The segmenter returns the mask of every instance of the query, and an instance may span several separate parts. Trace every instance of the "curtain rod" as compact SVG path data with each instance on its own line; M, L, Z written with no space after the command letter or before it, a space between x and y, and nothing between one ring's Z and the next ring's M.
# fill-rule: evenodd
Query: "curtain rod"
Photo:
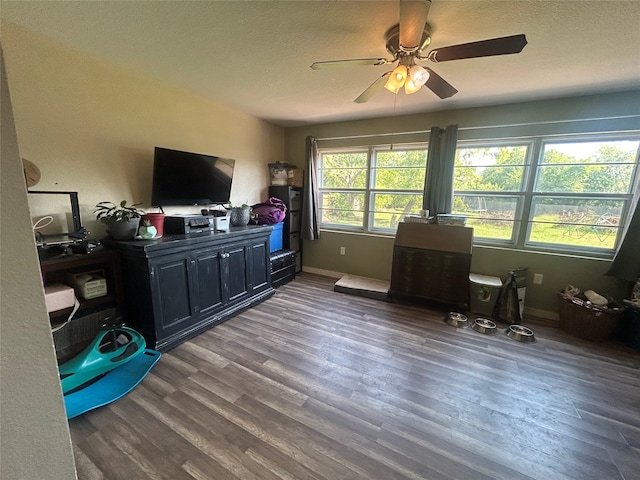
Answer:
M625 116L604 117L585 119L547 121L497 125L469 127L459 127L459 131L481 130L501 128L508 128L528 126L547 125L566 123L591 122L595 121L614 120L640 118L640 115L629 115ZM316 138L317 141L324 141L368 138L401 135L409 135L430 133L430 130L420 130L404 132L396 132L360 135L344 136Z

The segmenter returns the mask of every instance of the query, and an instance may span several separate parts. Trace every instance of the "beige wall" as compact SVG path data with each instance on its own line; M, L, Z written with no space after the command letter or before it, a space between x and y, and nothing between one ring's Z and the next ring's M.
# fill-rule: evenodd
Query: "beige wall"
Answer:
M499 138L551 134L609 131L640 130L640 91L572 98L480 108L446 111L399 117L315 125L287 129L285 133L285 161L304 167L305 136L317 137L323 146L396 143L404 141L427 141L430 127L459 124L459 139ZM590 288L620 298L629 293L629 285L604 275L611 261L562 255L542 254L498 248L474 247L471 271L506 278L509 270L519 267L529 267L529 275L525 303L529 313L545 317L554 318L557 307L556 293L570 283L585 290ZM305 270L325 273L338 276L345 273L383 279L390 279L393 241L390 237L323 231L319 240L304 243L303 265ZM534 273L542 273L544 277L543 285L533 285L532 278ZM346 255L340 256L341 246L346 247Z
M0 232L1 278L0 357L0 477L4 479L70 479L76 477L68 426L65 415L52 338L45 307L35 243L29 219L26 190L12 114L3 55L0 59L2 66L0 104L1 108L0 157L1 181L0 198L2 225Z
M282 128L210 102L203 98L97 60L55 44L16 25L3 23L2 33L21 155L35 163L41 169L42 179L36 188L40 190L63 190L78 191L83 222L92 232L92 237L100 237L104 232L103 225L94 222L92 211L98 201L115 201L142 202L146 207L150 204L154 146L158 146L234 158L236 163L231 199L235 203L256 203L266 198L269 179L267 163L283 160L284 133ZM168 212L198 213L200 207L164 209Z
M64 413L51 334L48 324L19 156L35 162L41 170L42 178L36 189L78 191L83 221L94 239L102 236L105 228L93 220L93 206L101 200L150 203L153 150L155 145L235 158L237 162L231 201L254 203L266 198L269 180L267 163L284 159L284 133L282 128L212 103L200 97L88 57L50 42L20 27L3 23L0 30L11 90L17 135L5 151L9 127L4 116L10 106L4 97L6 83L3 78L2 128L2 418L0 425L2 440L2 479L67 479L75 477L68 427ZM199 212L198 206L178 211Z

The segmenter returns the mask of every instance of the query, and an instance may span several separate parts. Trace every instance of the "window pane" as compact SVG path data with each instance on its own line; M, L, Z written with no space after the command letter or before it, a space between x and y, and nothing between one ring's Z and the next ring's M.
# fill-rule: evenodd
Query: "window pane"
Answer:
M354 152L350 153L321 154L321 165L319 169L319 179L321 188L338 188L342 189L361 188L365 188L367 175L367 152Z
M519 197L494 196L490 195L455 195L454 200L453 213L467 215L467 225L474 227L474 237L501 240L511 240L513 236L514 227L520 224L516 220L516 213L519 201Z
M379 167L408 167L425 169L427 159L427 149L422 149L420 150L402 150L376 151L377 165Z
M456 150L454 177L454 190L461 191L521 191L527 152L527 146L503 146L501 147L471 148L460 148Z
M549 143L544 145L544 152L535 191L542 192L599 193L629 193L639 141L611 141L603 142Z
M377 189L402 190L423 190L426 168L427 150L419 150L397 151L376 151L376 155L373 170L374 176L373 187Z
M574 198L535 198L533 203L531 229L529 238L530 242L613 249L615 245L619 229L619 224L624 204L624 200Z
M419 214L422 207L422 194L386 193L374 193L373 198L374 211L373 214L373 228L380 229L396 229L399 222L403 220L405 215L414 214Z
M363 192L348 192L321 192L319 201L321 206L320 213L321 223L330 224L338 224L362 227L363 223L364 201L365 197Z

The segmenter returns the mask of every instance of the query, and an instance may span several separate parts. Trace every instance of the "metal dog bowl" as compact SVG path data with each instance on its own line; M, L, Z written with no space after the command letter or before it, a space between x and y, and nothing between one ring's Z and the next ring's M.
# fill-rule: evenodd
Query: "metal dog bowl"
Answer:
M524 343L532 343L536 341L532 330L526 327L519 325L510 325L505 331L506 335L514 340Z
M469 322L468 318L464 315L460 313L454 312L449 312L445 318L445 320L448 324L453 326L457 328L465 328L469 326Z
M498 333L498 329L496 323L491 320L484 318L479 318L475 320L472 326L472 329L480 333L488 335L494 335Z

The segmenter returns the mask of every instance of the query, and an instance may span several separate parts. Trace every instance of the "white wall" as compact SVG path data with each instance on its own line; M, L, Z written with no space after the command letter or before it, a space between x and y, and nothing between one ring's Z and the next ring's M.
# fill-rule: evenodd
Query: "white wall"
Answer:
M16 137L8 88L2 54L0 61L2 65L1 88L1 116L0 148L1 188L0 192L2 225L0 232L1 277L0 360L0 458L0 477L6 480L21 479L70 479L76 477L68 425L66 420L51 333L45 306L35 243L29 219L26 189Z

